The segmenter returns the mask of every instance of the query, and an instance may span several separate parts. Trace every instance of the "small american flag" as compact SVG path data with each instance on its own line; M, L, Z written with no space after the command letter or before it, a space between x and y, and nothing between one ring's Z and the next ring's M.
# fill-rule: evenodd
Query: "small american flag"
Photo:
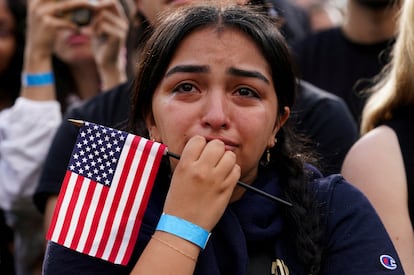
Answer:
M131 255L159 166L162 157L167 151L166 146L129 133L88 122L84 122L80 130L67 170L61 189L51 224L46 237L49 240L79 252L117 264L126 265Z

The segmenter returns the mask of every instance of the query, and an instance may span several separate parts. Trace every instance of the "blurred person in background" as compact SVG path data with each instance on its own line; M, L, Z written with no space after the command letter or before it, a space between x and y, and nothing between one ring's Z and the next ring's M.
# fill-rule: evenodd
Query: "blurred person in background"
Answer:
M31 58L36 67L32 70L53 70L56 82L56 96L62 107L63 113L70 106L111 88L127 80L126 63L126 44L130 21L129 12L125 10L128 6L119 0L89 1L90 8L84 9L73 9L66 13L61 11L70 1L57 1L33 0L29 14L28 43L29 51L25 58ZM98 11L99 6L106 6Z
M334 27L342 24L343 17L343 13L342 8L339 4L332 0L291 0L294 4L306 11L310 19L312 32L317 32L325 29Z
M306 38L293 46L300 77L316 86L340 97L346 102L358 126L361 118L361 112L365 102L365 96L361 94L362 90L372 85L371 78L378 74L388 61L388 55L394 41L396 33L396 23L400 6L400 0L348 0L344 13L343 23L339 26L315 33Z
M37 184L47 151L64 112L79 101L87 99L105 90L126 80L125 46L129 25L129 18L119 0L112 0L92 2L84 0L62 1L30 0L27 4L27 28L24 55L23 71L17 72L22 82L19 95L15 102L0 113L0 204L5 213L5 217L14 234L14 253L16 274L40 274L44 251L44 244L43 216L33 207L32 196ZM83 11L78 17L69 17L76 11ZM24 24L23 20L18 24Z
M23 63L25 32L25 25L26 7L24 1L16 0L0 0L0 118L2 111L12 106L19 95L20 90L21 74ZM11 275L15 275L14 262L14 233L10 225L6 219L5 211L0 203L0 274ZM0 193L4 192L5 184L2 180L2 176L0 174ZM3 153L0 149L0 160ZM0 130L0 142L2 139Z
M392 239L402 262L406 274L414 274L414 142L414 31L413 27L414 17L414 0L405 0L402 8L397 39L392 54L391 62L377 78L377 84L368 91L369 98L363 111L361 130L362 136L354 145L346 157L342 170L344 177L363 191L372 202Z

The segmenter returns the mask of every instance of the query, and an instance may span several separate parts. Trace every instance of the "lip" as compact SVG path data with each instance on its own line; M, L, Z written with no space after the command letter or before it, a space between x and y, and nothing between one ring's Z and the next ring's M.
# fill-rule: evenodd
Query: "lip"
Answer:
M85 35L79 34L74 34L70 36L69 36L67 40L67 44L73 46L77 45L81 45L89 43L90 39L91 38Z
M229 139L222 137L217 137L207 136L209 137L205 137L207 141L208 142L215 139L220 140L225 144L225 150L227 150L234 151L239 145L235 142Z

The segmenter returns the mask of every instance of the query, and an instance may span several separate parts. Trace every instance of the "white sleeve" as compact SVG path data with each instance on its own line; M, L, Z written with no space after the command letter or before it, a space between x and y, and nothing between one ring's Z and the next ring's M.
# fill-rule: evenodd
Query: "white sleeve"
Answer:
M20 200L26 200L32 196L36 187L48 150L56 131L62 120L60 105L57 101L35 101L23 98L18 98L14 105L10 108L5 110L0 113L0 207L7 211L19 206L18 205Z

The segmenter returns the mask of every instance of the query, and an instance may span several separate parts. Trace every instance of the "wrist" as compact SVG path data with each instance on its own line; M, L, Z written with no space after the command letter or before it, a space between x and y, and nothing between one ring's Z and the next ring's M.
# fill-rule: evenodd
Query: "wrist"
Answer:
M25 87L36 87L43 86L54 85L54 77L53 72L49 71L45 72L39 73L29 73L23 72L22 75L22 86Z
M199 226L181 218L164 213L163 213L158 223L156 230L163 231L181 238L192 243L196 245L202 249L204 249L207 243L211 233Z
M31 49L30 47L26 47L25 49L24 58L24 67L26 71L35 71L33 72L40 71L47 71L52 69L52 52L46 49L45 50L37 49Z

